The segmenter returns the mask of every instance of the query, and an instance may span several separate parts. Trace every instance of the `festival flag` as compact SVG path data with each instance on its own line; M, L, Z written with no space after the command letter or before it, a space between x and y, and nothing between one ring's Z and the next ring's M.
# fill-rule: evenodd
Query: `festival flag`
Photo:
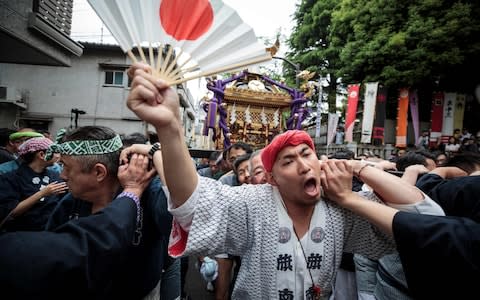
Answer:
M339 117L336 113L329 113L328 116L328 126L327 141L327 145L330 145L334 140L336 134L336 130L338 125Z
M315 137L316 139L320 138L321 130L321 121L322 117L321 114L322 110L321 108L323 101L323 94L322 79L320 76L318 85L319 89L319 92L317 104L317 111L316 124Z
M407 146L407 127L408 107L409 97L408 88L402 88L399 93L398 106L397 122L396 135L396 147L401 147L403 148Z
M453 136L454 124L454 115L455 111L457 94L455 93L445 93L444 98L443 114L442 131L442 143L448 143L448 139Z
M381 142L379 143L383 145L384 139L384 130L386 115L386 105L387 93L387 89L384 85L379 85L377 93L377 101L376 105L374 125L373 132L373 139Z
M462 130L464 117L465 105L466 98L465 94L457 94L456 105L455 104L454 117L454 129L458 129Z
M346 129L345 136L345 142L353 142L353 132L356 116L358 101L359 94L360 84L353 84L348 86L348 97L346 117L345 128Z
M416 90L410 92L409 97L410 106L410 110L414 132L415 138L415 144L417 144L420 133L419 113L418 100L418 95Z
M377 97L378 82L374 82L372 83L366 83L366 84L363 115L362 128L361 143L371 143L373 124L375 112L376 99Z
M436 92L433 96L432 102L431 115L431 130L429 142L431 147L436 147L437 143L441 136L442 132L443 114L444 96L444 92Z

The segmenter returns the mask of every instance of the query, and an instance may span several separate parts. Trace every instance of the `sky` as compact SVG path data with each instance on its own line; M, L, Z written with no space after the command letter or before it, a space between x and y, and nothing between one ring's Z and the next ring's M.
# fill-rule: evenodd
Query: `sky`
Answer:
M251 26L254 30L257 36L262 37L273 38L280 28L281 33L288 36L291 32L293 24L292 18L297 0L224 0L223 2L236 10L244 22ZM115 43L113 38L92 9L86 0L74 0L73 15L73 20L71 36L74 40L96 42Z
M244 22L251 26L258 37L262 37L273 40L278 32L280 31L282 35L289 36L292 30L293 24L293 13L299 0L223 0L224 3L235 9ZM114 39L89 5L87 0L74 0L72 29L71 34L72 39L79 41L86 41L100 43L116 44ZM196 99L203 97L207 90L203 88L204 81L196 81L194 82L189 82L188 86ZM285 51L286 46L282 44L276 56L282 56Z

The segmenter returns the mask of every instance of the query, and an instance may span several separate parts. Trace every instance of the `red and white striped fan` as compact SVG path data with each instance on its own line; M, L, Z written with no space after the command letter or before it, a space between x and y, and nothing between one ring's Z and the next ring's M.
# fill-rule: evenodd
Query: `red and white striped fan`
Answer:
M265 46L259 43L253 29L244 22L235 11L220 0L87 0L108 28L120 46L128 55L133 62L139 61L132 50L136 48L141 61L150 64L154 70L154 74L172 85L200 77L207 76L267 61L272 58L270 53L266 51ZM155 55L154 51L160 54L166 52L165 56ZM142 49L148 49L147 55Z

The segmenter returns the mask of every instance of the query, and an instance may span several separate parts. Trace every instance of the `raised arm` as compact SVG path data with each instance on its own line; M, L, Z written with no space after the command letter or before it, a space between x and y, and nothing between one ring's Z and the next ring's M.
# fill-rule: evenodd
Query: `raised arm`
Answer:
M151 68L143 64L134 64L128 71L129 76L133 78L131 90L127 101L127 105L138 117L154 126L157 132L159 140L162 145L163 167L165 175L165 183L168 187L171 197L171 199L175 206L181 206L191 195L197 185L198 177L194 166L191 161L190 155L186 146L183 130L179 114L179 100L175 90L168 86L164 81L157 79L151 75Z

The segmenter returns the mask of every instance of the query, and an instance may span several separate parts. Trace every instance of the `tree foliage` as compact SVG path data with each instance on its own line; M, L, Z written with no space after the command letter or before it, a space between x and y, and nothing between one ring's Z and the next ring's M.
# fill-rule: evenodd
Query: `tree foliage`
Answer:
M430 90L435 89L459 92L472 92L475 85L479 83L478 77L469 75L476 73L480 65L480 1L419 0L409 1L385 0L303 0L297 7L295 15L296 25L289 40L291 51L288 56L305 68L316 71L323 75L329 75L332 91L337 90L336 79L340 78L343 84L358 82L379 81L391 89L406 86L419 89Z
M335 71L338 67L337 60L338 55L337 50L330 46L329 31L332 14L338 4L337 0L316 1L314 0L304 0L297 6L297 10L294 15L294 19L296 23L289 41L289 45L292 51L287 53L287 57L300 65L302 69L306 69L316 72L317 75L328 79L329 87L324 91L328 94L329 110L335 111L336 87L337 80Z

